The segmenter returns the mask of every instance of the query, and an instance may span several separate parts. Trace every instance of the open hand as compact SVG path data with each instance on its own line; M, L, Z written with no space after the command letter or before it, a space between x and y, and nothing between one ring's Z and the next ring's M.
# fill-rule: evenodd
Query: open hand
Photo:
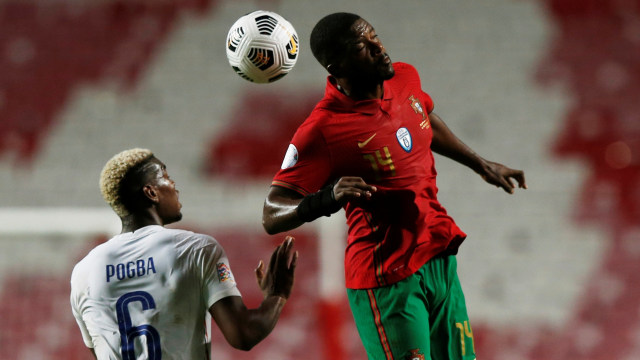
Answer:
M290 295L293 286L295 269L297 264L298 252L293 250L294 237L287 236L283 242L277 246L273 253L266 269L262 259L255 270L256 278L259 286L265 298L269 296L279 296L287 299Z

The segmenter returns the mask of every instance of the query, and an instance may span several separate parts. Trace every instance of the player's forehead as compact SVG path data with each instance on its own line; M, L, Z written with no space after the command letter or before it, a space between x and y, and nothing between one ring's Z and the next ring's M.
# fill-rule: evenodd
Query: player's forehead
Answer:
M355 39L361 38L366 36L375 31L374 27L368 22L364 19L360 18L355 21L351 27L351 37Z
M160 160L155 157L151 157L145 167L147 169L145 169L147 173L154 174L161 177L167 174L166 165Z

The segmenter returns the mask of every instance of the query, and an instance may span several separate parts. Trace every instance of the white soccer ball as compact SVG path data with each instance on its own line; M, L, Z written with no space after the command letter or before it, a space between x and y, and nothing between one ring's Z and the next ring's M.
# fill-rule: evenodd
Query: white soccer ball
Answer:
M294 66L297 60L299 52L299 42L297 34L293 26L279 14L268 11L258 10L241 17L232 25L227 35L226 52L230 65L238 75L247 80L258 83L268 83L276 81L286 75Z

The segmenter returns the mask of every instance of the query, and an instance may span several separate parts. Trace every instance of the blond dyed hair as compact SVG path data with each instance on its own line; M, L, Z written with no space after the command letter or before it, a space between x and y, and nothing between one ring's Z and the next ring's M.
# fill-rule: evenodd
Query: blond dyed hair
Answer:
M129 212L124 205L120 197L122 181L129 170L147 160L151 158L153 154L149 149L133 148L119 153L112 157L105 165L101 173L99 184L102 195L104 199L111 207L115 211L118 216L123 217L129 215Z

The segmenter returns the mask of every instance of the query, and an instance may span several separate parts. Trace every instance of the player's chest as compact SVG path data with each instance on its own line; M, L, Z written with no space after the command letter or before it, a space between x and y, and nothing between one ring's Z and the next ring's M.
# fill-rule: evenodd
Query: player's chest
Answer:
M351 118L343 124L343 134L339 137L340 141L336 145L338 161L345 167L362 172L371 172L376 177L384 173L389 176L395 176L416 161L424 162L429 157L432 134L431 124L425 107L417 97L407 93L400 99L390 102L384 103L374 112Z

